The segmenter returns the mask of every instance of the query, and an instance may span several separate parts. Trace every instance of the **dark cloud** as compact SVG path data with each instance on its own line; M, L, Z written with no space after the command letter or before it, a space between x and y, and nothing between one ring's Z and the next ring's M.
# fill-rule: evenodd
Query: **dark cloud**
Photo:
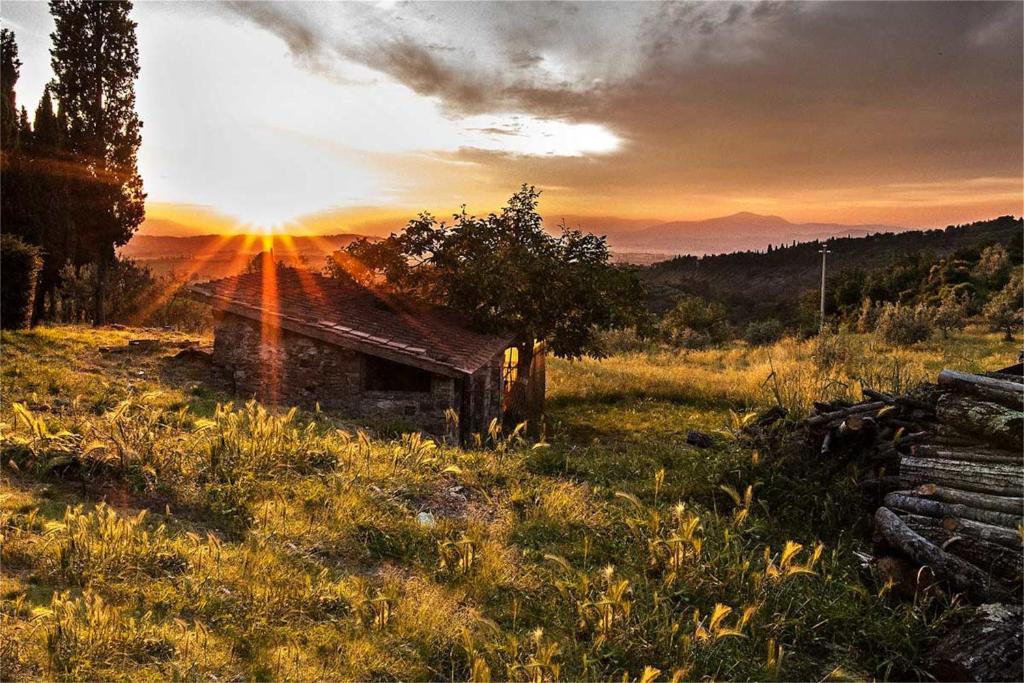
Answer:
M500 155L485 160L498 170L534 181L627 191L773 191L882 182L1021 175L1024 141L1024 5L1017 3L958 2L597 3L409 3L386 9L357 4L331 5L341 15L325 21L326 5L240 3L229 8L281 37L298 59L313 64L357 62L403 83L418 93L439 98L450 113L515 112L607 125L627 142L620 153L603 159L525 161ZM466 153L482 164L479 152Z

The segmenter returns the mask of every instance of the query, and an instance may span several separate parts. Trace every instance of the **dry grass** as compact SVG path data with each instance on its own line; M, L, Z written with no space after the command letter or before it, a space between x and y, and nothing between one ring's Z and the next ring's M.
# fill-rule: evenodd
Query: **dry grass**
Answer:
M550 442L538 447L508 439L497 448L463 450L410 435L394 441L362 431L334 415L268 411L257 404L232 404L203 380L202 371L168 362L169 346L128 358L95 351L138 334L66 327L3 335L3 480L1 485L0 679L404 679L413 680L698 679L819 679L834 671L884 678L916 677L922 649L948 614L945 598L923 596L911 605L889 599L884 588L863 582L850 550L860 542L845 523L825 524L820 506L851 510L818 490L805 490L728 440L707 451L691 450L678 438L687 428L724 426L730 418L725 406L767 403L767 358L743 348L553 364ZM796 409L814 388L812 344L785 341L770 349L785 400ZM1007 351L987 336L956 340L954 359L942 359L936 346L911 349L905 362L929 373L935 364L989 364ZM847 378L877 351L865 346L826 371Z
M860 399L862 386L899 393L920 382L931 380L944 366L967 371L989 370L1014 363L1020 349L1017 343L1003 341L999 334L974 331L943 340L936 339L904 348L889 346L871 335L842 332L802 341L788 337L770 346L752 348L741 342L707 350L670 350L625 354L601 360L587 358L577 362L551 361L551 398L554 402L605 401L643 397L701 406L761 407L781 403L798 415L807 412L814 400Z

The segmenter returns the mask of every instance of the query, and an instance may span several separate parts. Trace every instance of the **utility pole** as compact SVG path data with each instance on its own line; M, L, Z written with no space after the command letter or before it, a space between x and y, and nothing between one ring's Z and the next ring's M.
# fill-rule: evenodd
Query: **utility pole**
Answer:
M821 277L820 310L820 332L824 330L825 320L825 300L826 278L826 255L832 252L828 248L827 242L821 246L820 252L822 256Z

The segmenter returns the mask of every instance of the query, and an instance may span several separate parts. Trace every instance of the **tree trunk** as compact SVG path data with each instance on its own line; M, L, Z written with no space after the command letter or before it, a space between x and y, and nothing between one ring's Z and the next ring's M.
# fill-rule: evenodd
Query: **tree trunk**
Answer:
M960 503L951 503L920 497L909 491L896 491L887 494L884 499L884 503L887 507L943 519L950 517L981 522L1011 530L1016 534L1016 528L1021 524L1022 516L1019 512L1015 514L971 507ZM1016 542L1019 546L1019 535Z
M37 281L30 321L30 326L35 327L42 321L45 311L45 300L47 291L49 287L49 275L45 267L41 270L39 281Z
M985 401L979 401L955 394L946 394L940 398L937 404L937 415L940 421L976 435L992 443L1020 451L1024 444L1022 437L1024 430L1024 412Z
M1024 458L1021 454L1005 450L988 448L981 446L966 447L946 446L927 444L922 444L911 447L915 457L977 462L985 462L1024 465Z
M104 297L108 265L106 254L104 253L98 257L96 264L96 275L93 304L94 308L93 319L93 324L96 328L105 324Z
M1024 498L1018 497L996 496L928 484L925 484L917 487L913 492L919 496L934 499L949 503L958 503L978 508L1014 514L1021 514L1024 510Z
M978 600L1003 600L1009 598L1010 592L992 577L974 565L937 547L912 530L893 512L885 507L879 507L875 515L876 525L889 544L902 552L920 565L929 567L936 576L948 582L954 590L966 593Z
M980 568L990 573L1012 582L1020 582L1024 571L1024 557L1019 553L1000 545L946 528L942 520L912 514L901 517L906 525L920 535L947 552L951 552Z
M949 370L943 370L938 376L938 385L962 392L969 393L984 399L997 402L1005 406L1018 410L1024 409L1024 385L999 379Z
M907 456L902 459L900 465L900 478L906 488L932 483L964 490L1001 496L1010 496L1021 497L1024 493L1024 472L1021 467L999 463L983 463L922 458Z
M941 639L932 650L929 659L931 672L939 681L1024 681L1024 629L1022 625L1024 613L1020 605L986 604L978 607L964 623Z

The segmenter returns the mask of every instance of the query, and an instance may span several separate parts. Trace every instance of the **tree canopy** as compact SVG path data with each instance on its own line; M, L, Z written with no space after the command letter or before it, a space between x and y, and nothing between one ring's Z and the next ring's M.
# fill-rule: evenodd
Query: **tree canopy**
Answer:
M339 277L350 277L461 311L481 330L508 330L520 334L525 343L544 339L554 354L568 357L600 353L594 336L597 329L630 326L642 315L643 289L633 269L613 265L605 238L561 225L559 235L548 234L538 212L539 190L524 184L500 211L480 218L463 212L454 215L451 223L439 222L430 213L421 213L399 233L377 242L358 240L333 256L326 272Z

